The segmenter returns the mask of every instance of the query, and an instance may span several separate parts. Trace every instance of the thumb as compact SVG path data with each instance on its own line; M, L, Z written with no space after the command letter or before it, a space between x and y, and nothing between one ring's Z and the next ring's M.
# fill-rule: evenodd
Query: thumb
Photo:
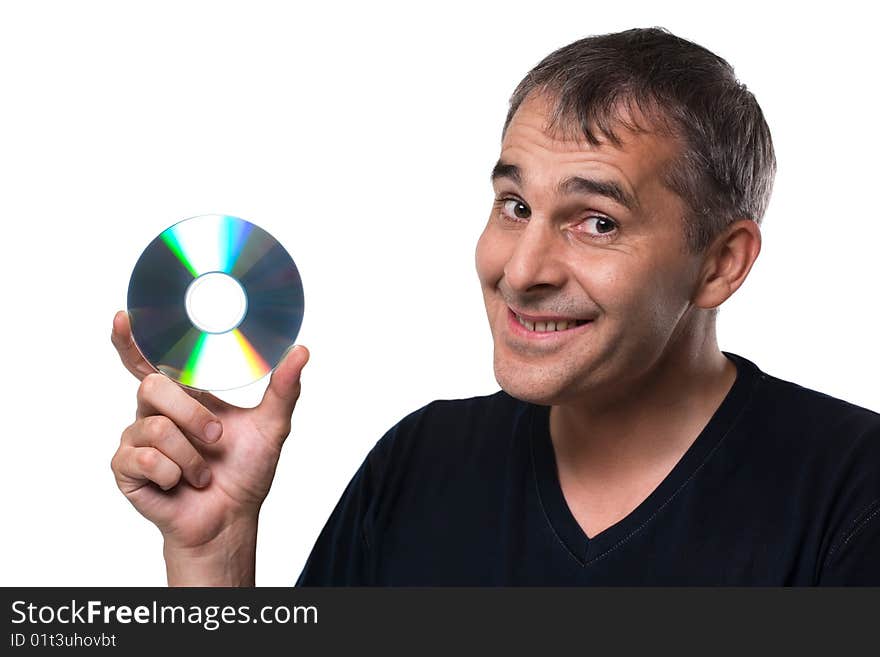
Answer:
M303 345L296 345L289 351L272 373L269 384L260 403L256 409L260 417L260 424L273 432L281 432L285 436L289 432L290 420L301 390L300 376L303 368L308 361L310 356L309 352Z

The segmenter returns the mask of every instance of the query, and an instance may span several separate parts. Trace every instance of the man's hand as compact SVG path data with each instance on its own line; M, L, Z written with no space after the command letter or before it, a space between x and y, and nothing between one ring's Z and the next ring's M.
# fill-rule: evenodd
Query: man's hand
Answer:
M208 393L185 389L147 364L134 345L127 313L119 311L114 318L111 339L125 367L141 381L137 396L136 421L122 432L121 443L110 463L120 489L140 513L158 526L165 540L165 554L169 585L190 584L253 585L257 520L260 508L270 488L284 440L289 434L292 414L300 393L300 374L310 355L306 347L298 346L289 352L273 373L260 404L252 409L235 407Z

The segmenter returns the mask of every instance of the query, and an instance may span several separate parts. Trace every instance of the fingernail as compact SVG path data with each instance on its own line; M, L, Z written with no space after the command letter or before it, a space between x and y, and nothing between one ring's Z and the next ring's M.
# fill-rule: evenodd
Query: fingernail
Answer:
M215 421L210 421L206 426L204 431L204 435L207 442L214 442L218 440L222 432L222 427L220 423Z
M201 488L207 486L211 479L211 471L207 468L203 468L199 473L197 477L197 485Z

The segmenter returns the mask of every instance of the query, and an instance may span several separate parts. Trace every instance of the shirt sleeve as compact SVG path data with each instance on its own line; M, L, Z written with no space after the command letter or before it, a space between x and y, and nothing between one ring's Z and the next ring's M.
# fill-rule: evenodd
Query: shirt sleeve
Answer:
M318 538L297 581L295 586L361 586L370 584L370 543L368 535L368 522L366 518L373 494L374 476L370 453L349 482Z
M387 498L393 498L403 472L407 470L406 458L420 430L422 419L430 404L411 413L389 429L372 448L348 484L318 538L295 585L300 586L376 586L378 566L378 535L383 521L378 520L379 516L388 517Z
M880 499L877 499L860 514L848 529L830 549L819 582L820 586L880 586Z

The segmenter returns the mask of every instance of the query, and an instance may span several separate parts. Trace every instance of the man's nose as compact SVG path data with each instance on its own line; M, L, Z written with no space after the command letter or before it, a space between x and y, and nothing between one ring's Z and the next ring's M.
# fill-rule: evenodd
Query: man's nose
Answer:
M553 225L551 221L533 217L519 235L514 249L504 268L504 277L508 286L517 292L525 292L536 286L543 285L562 287L565 281L565 272L560 252L564 247L564 237Z

